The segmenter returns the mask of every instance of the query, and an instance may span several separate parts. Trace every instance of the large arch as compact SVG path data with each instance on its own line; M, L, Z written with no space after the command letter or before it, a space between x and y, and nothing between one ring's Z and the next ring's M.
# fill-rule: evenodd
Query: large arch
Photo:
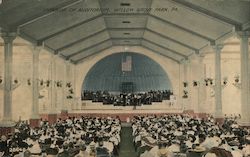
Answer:
M161 66L161 65L150 58L144 55L136 53L130 52L122 52L120 53L112 54L105 57L96 63L89 71L83 81L82 88L84 90L95 91L100 90L104 91L106 90L112 92L121 92L121 87L122 83L127 82L131 83L133 86L133 92L145 92L151 90L172 90L172 86L168 77L168 75ZM131 66L129 71L122 71L122 67L121 62L127 59L127 56L131 61Z
M132 52L145 55L161 65L161 66L168 75L169 77L170 82L172 85L173 92L177 97L177 104L179 103L178 98L180 101L180 67L179 63L176 62L169 58L163 56L152 51L139 46L133 46L129 47L129 52ZM125 48L124 46L115 46L101 52L96 55L89 57L82 61L82 63L77 65L76 68L76 72L75 70L76 76L75 80L76 82L76 97L80 98L81 97L82 83L90 69L99 61L104 58L112 54L123 52L124 52Z

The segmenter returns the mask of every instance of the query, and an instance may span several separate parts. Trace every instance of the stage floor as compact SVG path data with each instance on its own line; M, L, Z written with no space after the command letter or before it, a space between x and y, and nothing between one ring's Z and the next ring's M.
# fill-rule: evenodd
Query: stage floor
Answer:
M170 102L165 100L162 102L155 102L150 105L145 105L139 106L133 107L135 106L121 106L105 105L101 104L103 103L87 101L82 101L81 105L76 106L72 108L71 113L108 113L112 114L123 113L182 113L183 111L182 107L174 105L170 105Z

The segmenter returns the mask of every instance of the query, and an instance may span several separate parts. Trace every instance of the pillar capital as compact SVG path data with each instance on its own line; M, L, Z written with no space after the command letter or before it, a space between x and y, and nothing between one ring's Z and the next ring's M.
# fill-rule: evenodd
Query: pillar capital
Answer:
M224 48L224 44L215 44L210 46L215 50L216 53L220 53L223 48Z
M33 44L34 45L30 45L29 48L33 54L34 55L39 55L39 54L41 51L43 47L42 46Z
M187 58L182 60L181 61L180 63L184 65L191 63L189 62L191 61Z
M189 59L193 60L197 62L202 62L205 57L205 55L203 54L197 53L193 53L190 57Z
M205 57L205 55L203 54L197 54L197 58L200 62L204 62L203 61Z
M33 45L33 48L34 52L38 53L42 50L42 46L37 45Z
M69 59L68 59L64 60L64 61L66 65L70 65L71 64L71 60Z
M17 34L16 32L2 32L1 36L5 43L10 43L11 42L16 38Z

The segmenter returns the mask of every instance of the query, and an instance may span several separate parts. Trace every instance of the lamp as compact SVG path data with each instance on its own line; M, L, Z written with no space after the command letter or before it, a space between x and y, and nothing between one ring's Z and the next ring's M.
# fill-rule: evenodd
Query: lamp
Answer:
M184 90L183 91L184 95L181 97L185 98L188 98L188 91Z
M223 85L226 85L228 81L228 79L229 78L225 77L223 79Z
M186 87L188 86L188 82L183 82L183 86Z
M72 86L71 82L67 82L66 85L66 87L70 88Z
M41 81L40 79L40 86L43 86L44 84L43 78Z
M15 84L18 84L18 80L16 78L14 81Z
M31 84L31 80L29 78L27 81L28 86L32 85Z
M198 86L198 82L197 81L193 81L193 85L194 87Z
M50 85L50 80L47 80L46 82L46 86L49 87Z
M236 74L234 77L234 81L233 85L239 89L241 89L241 85L240 78L239 74Z

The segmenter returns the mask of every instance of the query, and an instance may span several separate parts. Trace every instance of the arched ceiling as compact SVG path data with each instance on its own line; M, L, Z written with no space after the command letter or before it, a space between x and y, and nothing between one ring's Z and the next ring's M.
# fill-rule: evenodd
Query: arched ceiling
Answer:
M98 53L110 47L119 45L130 46L141 46L154 52L162 54L167 57L178 62L186 58L194 53L198 53L204 48L212 44L223 41L232 35L234 31L250 31L250 1L246 0L167 0L4 0L0 7L0 26L3 31L17 31L21 37L37 45L42 45L51 52L71 61L76 64L87 57Z

